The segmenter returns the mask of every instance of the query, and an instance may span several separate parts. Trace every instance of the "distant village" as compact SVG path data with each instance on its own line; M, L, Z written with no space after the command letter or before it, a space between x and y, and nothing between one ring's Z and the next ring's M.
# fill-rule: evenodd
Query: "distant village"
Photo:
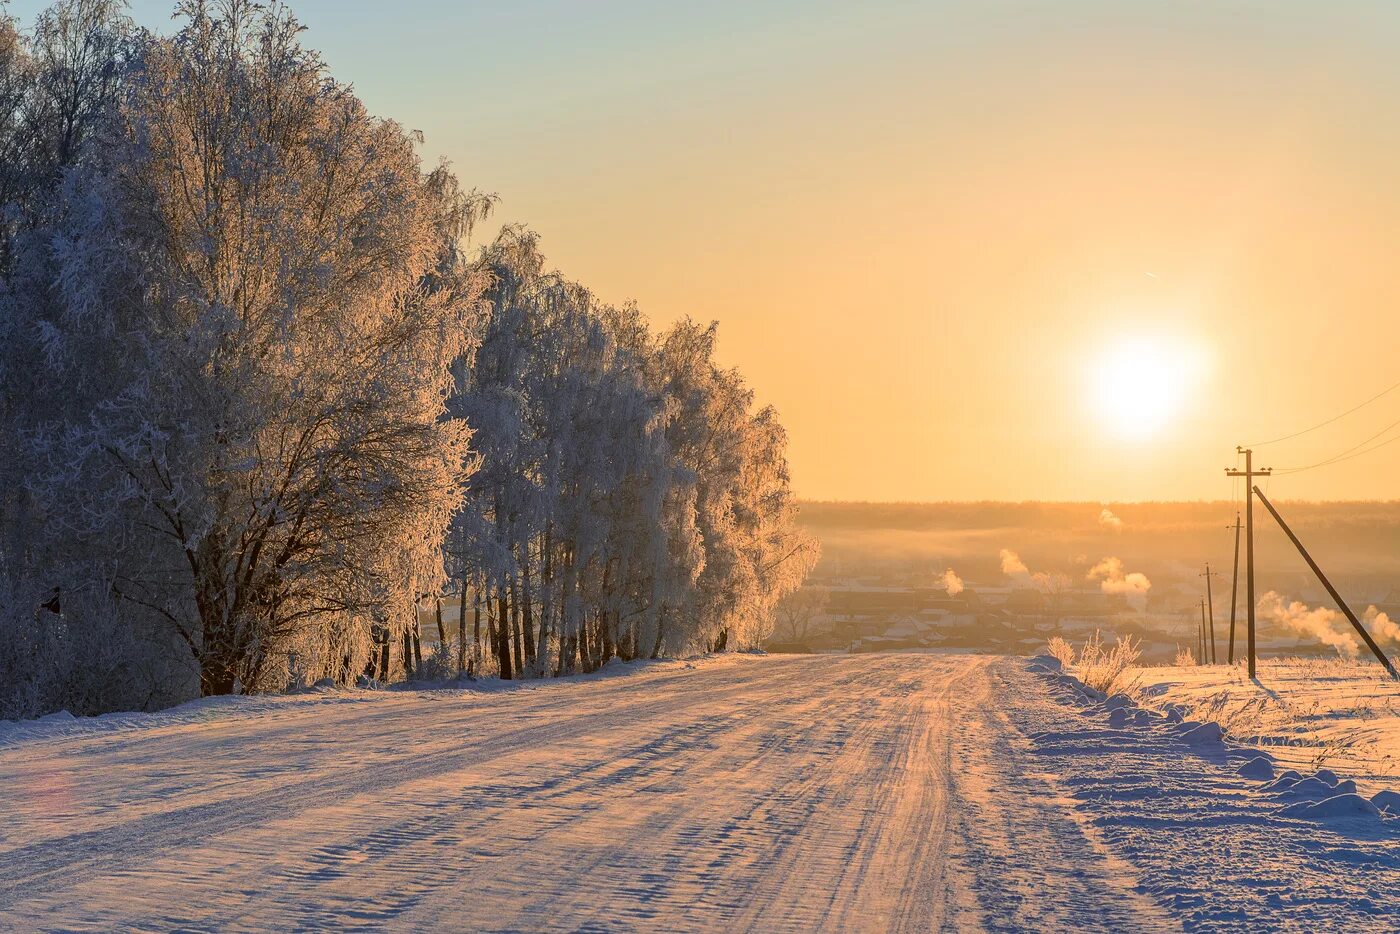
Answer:
M779 614L778 626L765 648L778 653L853 653L927 650L1030 654L1042 649L1049 639L1058 635L1078 645L1098 633L1108 641L1122 635L1140 640L1145 661L1169 661L1178 649L1193 646L1203 605L1189 583L1155 589L1141 606L1133 606L1123 593L1107 593L1089 586L1049 593L1033 587L966 583L956 594L943 587L907 587L826 579L810 587ZM1262 644L1272 651L1306 655L1334 655L1333 650L1294 633L1276 630L1261 620L1259 634ZM1214 623L1219 655L1224 656L1229 625L1228 596L1217 601ZM1400 592L1391 592L1366 603L1400 616ZM1239 638L1243 639L1244 606L1241 600Z
M1229 634L1235 506L1227 503L1155 503L1110 508L1092 503L875 504L807 503L802 518L822 542L823 556L804 589L783 605L767 648L780 652L965 651L1020 654L1037 651L1055 634L1077 644L1100 632L1107 641L1123 634L1141 640L1145 661L1168 661L1197 644L1208 579L1211 583L1218 657L1224 660ZM1341 504L1289 503L1289 516L1353 611L1362 618L1372 611L1400 621L1400 502ZM1280 530L1264 525L1256 536L1256 604L1260 606L1257 639L1267 654L1335 656L1339 648L1309 631L1329 626L1345 643L1351 631L1328 594ZM1096 579L1095 569L1116 561L1124 579ZM1242 641L1246 602L1242 574L1237 601Z
M849 583L815 589L809 618L802 620L799 612L783 619L768 646L770 651L868 652L927 648L1016 653L1030 652L1055 635L1089 636L1096 630L1128 633L1141 628L1142 614L1135 612L1123 595L1085 589L1050 594L1026 587L966 586L954 595L944 588L874 586Z

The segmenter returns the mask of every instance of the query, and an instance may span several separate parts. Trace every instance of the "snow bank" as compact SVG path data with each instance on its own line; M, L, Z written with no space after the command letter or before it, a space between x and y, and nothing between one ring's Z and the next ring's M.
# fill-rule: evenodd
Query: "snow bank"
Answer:
M1140 706L1134 698L1122 693L1107 697L1080 684L1077 679L1034 661L1027 667L1043 675L1047 681L1068 690L1075 701L1085 706L1084 717L1103 717L1111 730L1135 729L1171 736L1200 756L1247 757L1247 761L1232 770L1235 777L1251 783L1261 783L1252 789L1255 794L1279 805L1278 817L1323 822L1378 821L1400 825L1400 793L1383 789L1369 799L1359 792L1356 780L1341 779L1335 771L1322 767L1309 776L1293 768L1278 773L1273 754L1240 747L1238 737L1215 719L1194 719L1204 713L1230 709L1219 701L1208 703L1183 696L1178 682L1158 681L1137 692L1140 698L1158 706L1158 715ZM1213 669L1218 682L1221 670Z
M1392 783L1393 764L1400 759L1400 687L1377 664L1339 660L1272 659L1258 663L1258 681L1250 681L1243 666L1141 667L1131 673L1139 682L1142 702L1169 713L1180 710L1186 719L1218 722L1233 741L1265 749L1283 766L1310 773L1325 765L1319 776L1334 785L1338 777L1327 769L1345 773L1371 792Z
M1195 723L1188 721L1174 727L1179 731L1182 740L1189 745L1195 747L1218 745L1223 743L1223 731L1218 723Z
M1301 802L1282 809L1279 816L1316 820L1324 820L1381 818L1380 811L1373 802L1355 793L1334 795L1319 802Z
M1041 692L1068 709L1069 729L1048 717L1025 735L1083 814L1083 822L1105 847L1135 866L1134 887L1183 915L1185 930L1268 931L1283 926L1301 931L1363 929L1400 930L1387 914L1400 908L1393 886L1400 866L1400 794L1366 800L1353 783L1324 768L1313 774L1279 765L1271 753L1244 744L1205 706L1161 700L1168 692L1142 698L1094 698L1062 675L1040 672ZM1104 929L1150 930L1149 923Z
M1264 781L1272 779L1274 775L1274 766L1272 761L1263 756L1257 756L1237 769L1236 774L1249 779Z
M1278 790L1273 796L1278 801L1291 801L1299 799L1318 800L1331 796L1334 791L1333 787L1315 777L1312 777L1293 782Z

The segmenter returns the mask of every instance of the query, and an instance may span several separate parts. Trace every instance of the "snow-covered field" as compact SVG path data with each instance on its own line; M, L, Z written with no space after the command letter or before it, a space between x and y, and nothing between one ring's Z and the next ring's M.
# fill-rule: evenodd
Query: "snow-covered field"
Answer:
M1285 809L1304 797L1237 772L1255 753L1231 748L1146 709L1096 702L1064 676L1016 658L915 654L722 658L638 667L625 674L488 690L357 692L199 704L152 716L54 722L10 729L0 740L0 786L7 790L0 830L0 928L8 930L978 930L1396 930L1400 919L1400 827L1378 814L1339 818Z
M1260 660L1257 683L1250 681L1243 663L1234 666L1148 667L1128 673L1150 705L1164 709L1175 704L1190 718L1220 722L1235 739L1264 747L1279 761L1300 769L1329 768L1355 779L1363 788L1400 790L1400 686L1376 664L1339 659L1292 659Z

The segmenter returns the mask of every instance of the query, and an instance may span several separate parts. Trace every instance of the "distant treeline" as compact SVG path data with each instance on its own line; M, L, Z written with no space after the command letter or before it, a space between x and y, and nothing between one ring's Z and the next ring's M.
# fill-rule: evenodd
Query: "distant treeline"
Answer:
M462 187L447 166L422 167L417 134L369 113L350 87L332 78L287 9L239 0L181 2L172 36L137 29L116 0L61 0L24 30L0 12L0 717L160 706L197 695L282 689L292 683L475 673L538 676L594 669L608 660L752 645L768 634L775 602L799 585L817 557L813 541L795 526L782 427L771 409L757 409L740 375L714 362L715 327L686 321L654 334L634 307L613 307L546 267L532 232L510 226L484 247L469 241L495 199ZM422 657L417 612L457 597L436 656Z
M1063 529L1096 526L1103 509L1108 508L1116 515L1132 516L1134 526L1215 523L1223 515L1233 517L1234 511L1243 507L1243 501L1236 503L1225 501L1175 501L1130 503L1005 501L946 502L910 502L802 501L802 524L815 528L964 529L1013 527ZM1273 498L1292 515L1311 525L1336 524L1378 528L1400 527L1400 501L1350 501L1322 502L1289 500L1281 490Z
M1110 554L1147 573L1158 587L1173 582L1198 582L1196 575L1207 560L1216 568L1228 570L1233 559L1233 520L1244 504L1221 501L1117 503L1077 502L866 503L852 502L802 502L800 523L822 542L826 571L838 566L848 574L888 573L891 567L904 568L912 580L935 579L945 566L988 583L1001 580L999 549L1012 549L1035 568L1067 572L1082 578L1081 569ZM1305 502L1288 500L1282 483L1273 490L1275 504L1329 572L1355 579L1365 592L1383 591L1390 580L1400 587L1400 501ZM1261 507L1255 515L1259 568L1274 582L1305 583L1311 580L1305 565Z

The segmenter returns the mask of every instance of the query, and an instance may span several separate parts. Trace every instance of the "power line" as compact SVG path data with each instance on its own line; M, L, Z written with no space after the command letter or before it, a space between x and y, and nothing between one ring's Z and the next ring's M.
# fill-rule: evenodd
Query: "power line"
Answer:
M1281 474L1293 474L1349 460L1372 452L1400 439L1400 434L1369 447L1365 447L1400 425L1399 419L1361 442L1329 458L1312 464L1296 467L1278 468L1277 472Z
M1329 425L1367 406L1392 392L1400 387L1399 381L1386 389L1350 409L1308 428L1267 441L1256 442L1244 445L1244 447L1260 447L1277 443L1299 437Z
M1350 460L1373 452L1388 445L1400 440L1400 435L1397 435L1366 449L1355 453L1345 457L1339 457L1335 459L1315 466L1325 466ZM1310 468L1297 468L1287 471L1281 471L1284 473L1296 473Z

